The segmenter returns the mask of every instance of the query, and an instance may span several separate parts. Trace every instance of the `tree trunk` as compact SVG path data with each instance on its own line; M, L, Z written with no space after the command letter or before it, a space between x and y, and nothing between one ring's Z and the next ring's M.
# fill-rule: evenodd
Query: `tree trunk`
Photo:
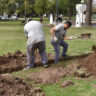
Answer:
M69 20L73 19L72 18L72 12L71 14L72 10L71 12L70 8L67 8Z
M91 20L92 8L92 0L87 0L87 4L86 17L86 26L91 26Z

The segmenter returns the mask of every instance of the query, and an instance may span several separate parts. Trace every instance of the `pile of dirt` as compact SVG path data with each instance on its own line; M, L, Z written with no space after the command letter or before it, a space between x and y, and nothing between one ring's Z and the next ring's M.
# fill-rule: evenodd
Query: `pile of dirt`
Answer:
M32 73L28 75L28 80L33 81L37 84L44 84L44 85L48 84L52 84L57 82L63 78L67 76L74 76L72 75L77 76L77 74L76 73L78 69L80 72L82 67L77 63L79 62L75 62L75 63L70 64L65 67L60 67L59 63L58 65L57 63L55 67L50 67L52 68L45 69L41 72ZM77 56L70 56L66 58L61 58L60 61L64 61L74 59L78 61L78 59L86 58L86 57L90 55L91 54L83 54L85 55ZM83 75L81 73L80 76L77 77L85 78L83 77L88 77L90 75L85 71L82 73L85 75L81 76ZM49 61L49 63L52 63L52 61Z
M0 74L14 72L12 71L17 71L24 68L25 65L26 67L26 55L22 53L22 52L17 50L14 54L9 53L3 56L0 56Z
M87 70L88 73L89 71L92 76L96 76L96 52L93 53L86 57L79 60L78 59L78 63L79 63L81 67L85 67Z
M35 55L35 66L41 66L42 65L41 62L41 58L38 52L36 52ZM49 61L54 61L54 55L50 53L47 53L47 57Z
M66 76L69 76L74 75L75 71L77 70L78 66L77 64L71 64L66 67L67 68L62 67L58 67L58 66L52 68L44 69L42 72L32 73L27 76L29 77L28 80L33 81L37 84L40 84L38 83L46 85L44 84L52 84L57 82L62 78Z
M27 61L26 54L23 54L21 51L17 50L17 51L13 53L14 54L9 53L3 56L0 56L0 74L7 73L9 73L23 69L26 65ZM40 66L43 64L40 63L41 61L39 53L36 53L36 57L35 61L36 65L35 63L36 66ZM47 54L48 59L52 59L55 57L51 54Z
M64 81L61 85L61 87L65 88L66 87L74 85L74 82L70 81L71 80L68 80Z
M44 92L39 88L35 88L34 86L28 84L23 80L17 77L14 77L8 74L3 74L5 75L0 75L0 96L45 96Z
M96 53L96 45L93 45L92 47L92 51L95 51Z
M22 70L26 65L27 61L26 54L24 54L20 51L18 50L13 53L14 54L9 53L3 56L0 56L0 74L6 73L10 73L15 71ZM89 55L90 54L83 54L85 55L75 56L70 56L66 58L60 58L60 61L64 61L67 60L65 61L73 59L83 58ZM36 52L35 55L35 66L42 66L41 60L40 56L38 52ZM47 53L48 63L49 64L55 63L54 62L54 55L50 53Z

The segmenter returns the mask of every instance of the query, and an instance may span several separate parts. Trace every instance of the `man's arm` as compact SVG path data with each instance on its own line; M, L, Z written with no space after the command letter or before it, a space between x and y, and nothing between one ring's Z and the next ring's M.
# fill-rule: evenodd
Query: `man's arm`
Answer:
M55 41L58 41L57 37L55 36L54 32L57 31L55 27L53 28L52 28L50 32L51 34L51 35ZM73 39L72 35L71 37L64 36L64 40L72 40Z
M55 27L53 28L52 28L50 32L52 37L54 38L55 36L54 31L55 33L56 29Z
M55 36L56 38L55 33L55 32L59 30L62 26L61 25L57 25L53 28L52 28L50 32L52 37L54 38Z
M56 38L54 31L55 33L56 29L55 27L53 28L52 28L50 32L52 37L53 37L54 41L57 42L58 40L57 36Z

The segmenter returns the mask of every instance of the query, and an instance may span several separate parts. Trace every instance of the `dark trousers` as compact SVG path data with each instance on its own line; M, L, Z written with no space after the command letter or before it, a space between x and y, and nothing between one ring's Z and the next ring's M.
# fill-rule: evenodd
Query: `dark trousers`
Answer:
M47 64L47 56L45 50L45 41L42 41L28 46L27 47L27 66L30 67L34 67L35 55L35 50L39 49L37 50L39 50L40 57L41 55L41 60L44 65Z
M62 40L58 42L53 41L55 40L51 40L51 44L53 45L55 53L55 63L59 62L60 52L60 46L64 47L63 48L61 56L67 55L66 54L66 53L68 49L68 44L63 40Z

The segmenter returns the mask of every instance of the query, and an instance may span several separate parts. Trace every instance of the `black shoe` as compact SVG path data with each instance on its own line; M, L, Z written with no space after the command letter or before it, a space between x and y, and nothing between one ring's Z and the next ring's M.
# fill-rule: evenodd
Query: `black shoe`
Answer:
M68 55L62 55L62 57L68 57Z

